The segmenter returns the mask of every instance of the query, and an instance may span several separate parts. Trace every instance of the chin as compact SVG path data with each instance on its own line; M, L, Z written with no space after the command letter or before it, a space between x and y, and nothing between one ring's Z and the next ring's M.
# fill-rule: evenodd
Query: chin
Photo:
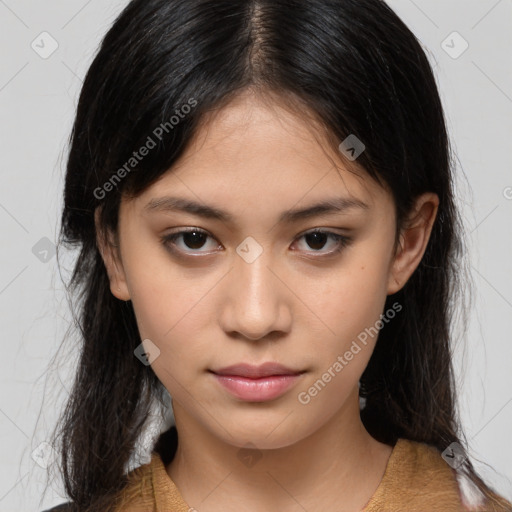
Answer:
M295 424L286 419L288 413L277 415L271 420L263 420L261 417L263 412L259 412L259 420L247 419L233 420L233 426L224 424L225 429L216 425L212 425L216 435L226 443L239 448L255 448L263 450L284 448L294 444L307 436L309 432L304 431L304 424ZM274 418L278 415L278 419Z

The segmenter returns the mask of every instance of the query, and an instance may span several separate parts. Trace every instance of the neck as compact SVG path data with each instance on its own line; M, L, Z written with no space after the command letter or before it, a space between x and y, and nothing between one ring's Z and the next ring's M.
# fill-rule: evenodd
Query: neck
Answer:
M276 449L250 449L225 443L186 414L179 404L174 404L174 409L179 440L176 455L167 468L167 472L188 504L200 511L210 512L234 510L240 510L239 503L251 503L252 511L284 510L315 510L345 512L359 511L371 498L382 478L391 452L391 447L378 442L369 435L361 421L359 411L358 393L356 389L339 412L323 424L321 428L294 444Z

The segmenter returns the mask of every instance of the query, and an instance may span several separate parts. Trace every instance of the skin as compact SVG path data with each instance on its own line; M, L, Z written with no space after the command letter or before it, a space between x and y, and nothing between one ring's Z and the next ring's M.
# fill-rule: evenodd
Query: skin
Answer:
M436 194L427 193L418 198L395 248L395 214L392 196L362 171L355 172L313 134L310 122L246 92L216 113L198 132L176 165L138 197L121 201L118 244L97 238L110 279L112 293L121 300L132 300L142 340L150 339L161 351L151 366L171 395L179 438L178 452L166 469L186 502L200 512L233 511L359 511L368 502L382 479L392 448L373 439L362 425L359 412L358 383L374 348L378 336L370 337L366 346L307 404L299 403L298 394L308 390L367 327L374 326L383 312L386 296L400 290L422 260L439 204ZM285 395L267 402L245 402L230 395L207 370L242 362L257 364L272 360L305 372ZM342 196L359 199L369 206L282 224L277 219L284 210L305 207L324 199ZM144 209L151 200L170 195L212 205L233 215L232 224L183 212ZM340 253L329 255L338 245L331 237L318 241L302 236L318 227L353 239ZM197 242L180 235L175 241L176 254L168 250L161 237L193 226L209 233ZM235 250L249 236L255 239L264 252L249 264ZM253 465L244 464L238 457L248 442L257 460Z

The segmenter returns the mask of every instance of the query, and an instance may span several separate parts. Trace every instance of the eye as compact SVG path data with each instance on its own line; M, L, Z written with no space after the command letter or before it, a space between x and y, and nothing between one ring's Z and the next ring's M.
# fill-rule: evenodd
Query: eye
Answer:
M210 254L212 250L219 248L219 244L212 244L209 250L198 250L204 248L207 240L215 240L207 232L199 228L192 227L164 236L162 240L163 245L171 251L188 254ZM352 238L332 232L318 229L316 229L300 236L297 240L304 239L309 247L311 248L313 253L320 253L324 256L338 253L350 244ZM329 239L333 242L330 246L334 246L331 250L320 252L326 245ZM180 238L182 243L176 243Z
M314 253L319 252L326 244L330 237L333 242L330 247L334 246L331 250L323 252L322 255L330 255L338 253L350 244L352 238L332 232L318 229L314 230L303 234L298 240L304 239L309 247L312 248Z
M209 238L214 239L209 236L207 232L198 228L189 228L163 237L162 240L163 244L172 251L189 252L207 253L210 251L196 251L205 246L205 241ZM178 238L182 237L183 245L176 243ZM218 243L213 249L215 249L219 247Z

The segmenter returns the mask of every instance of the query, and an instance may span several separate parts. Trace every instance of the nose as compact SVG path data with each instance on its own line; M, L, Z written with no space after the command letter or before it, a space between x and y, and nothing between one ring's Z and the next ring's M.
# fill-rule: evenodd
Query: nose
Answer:
M242 258L236 255L233 267L226 277L224 284L222 306L220 317L221 326L227 334L234 335L254 341L271 336L277 332L281 334L290 330L292 318L290 301L292 294L285 284L285 279L279 275L279 271L264 252L256 260L249 263Z

